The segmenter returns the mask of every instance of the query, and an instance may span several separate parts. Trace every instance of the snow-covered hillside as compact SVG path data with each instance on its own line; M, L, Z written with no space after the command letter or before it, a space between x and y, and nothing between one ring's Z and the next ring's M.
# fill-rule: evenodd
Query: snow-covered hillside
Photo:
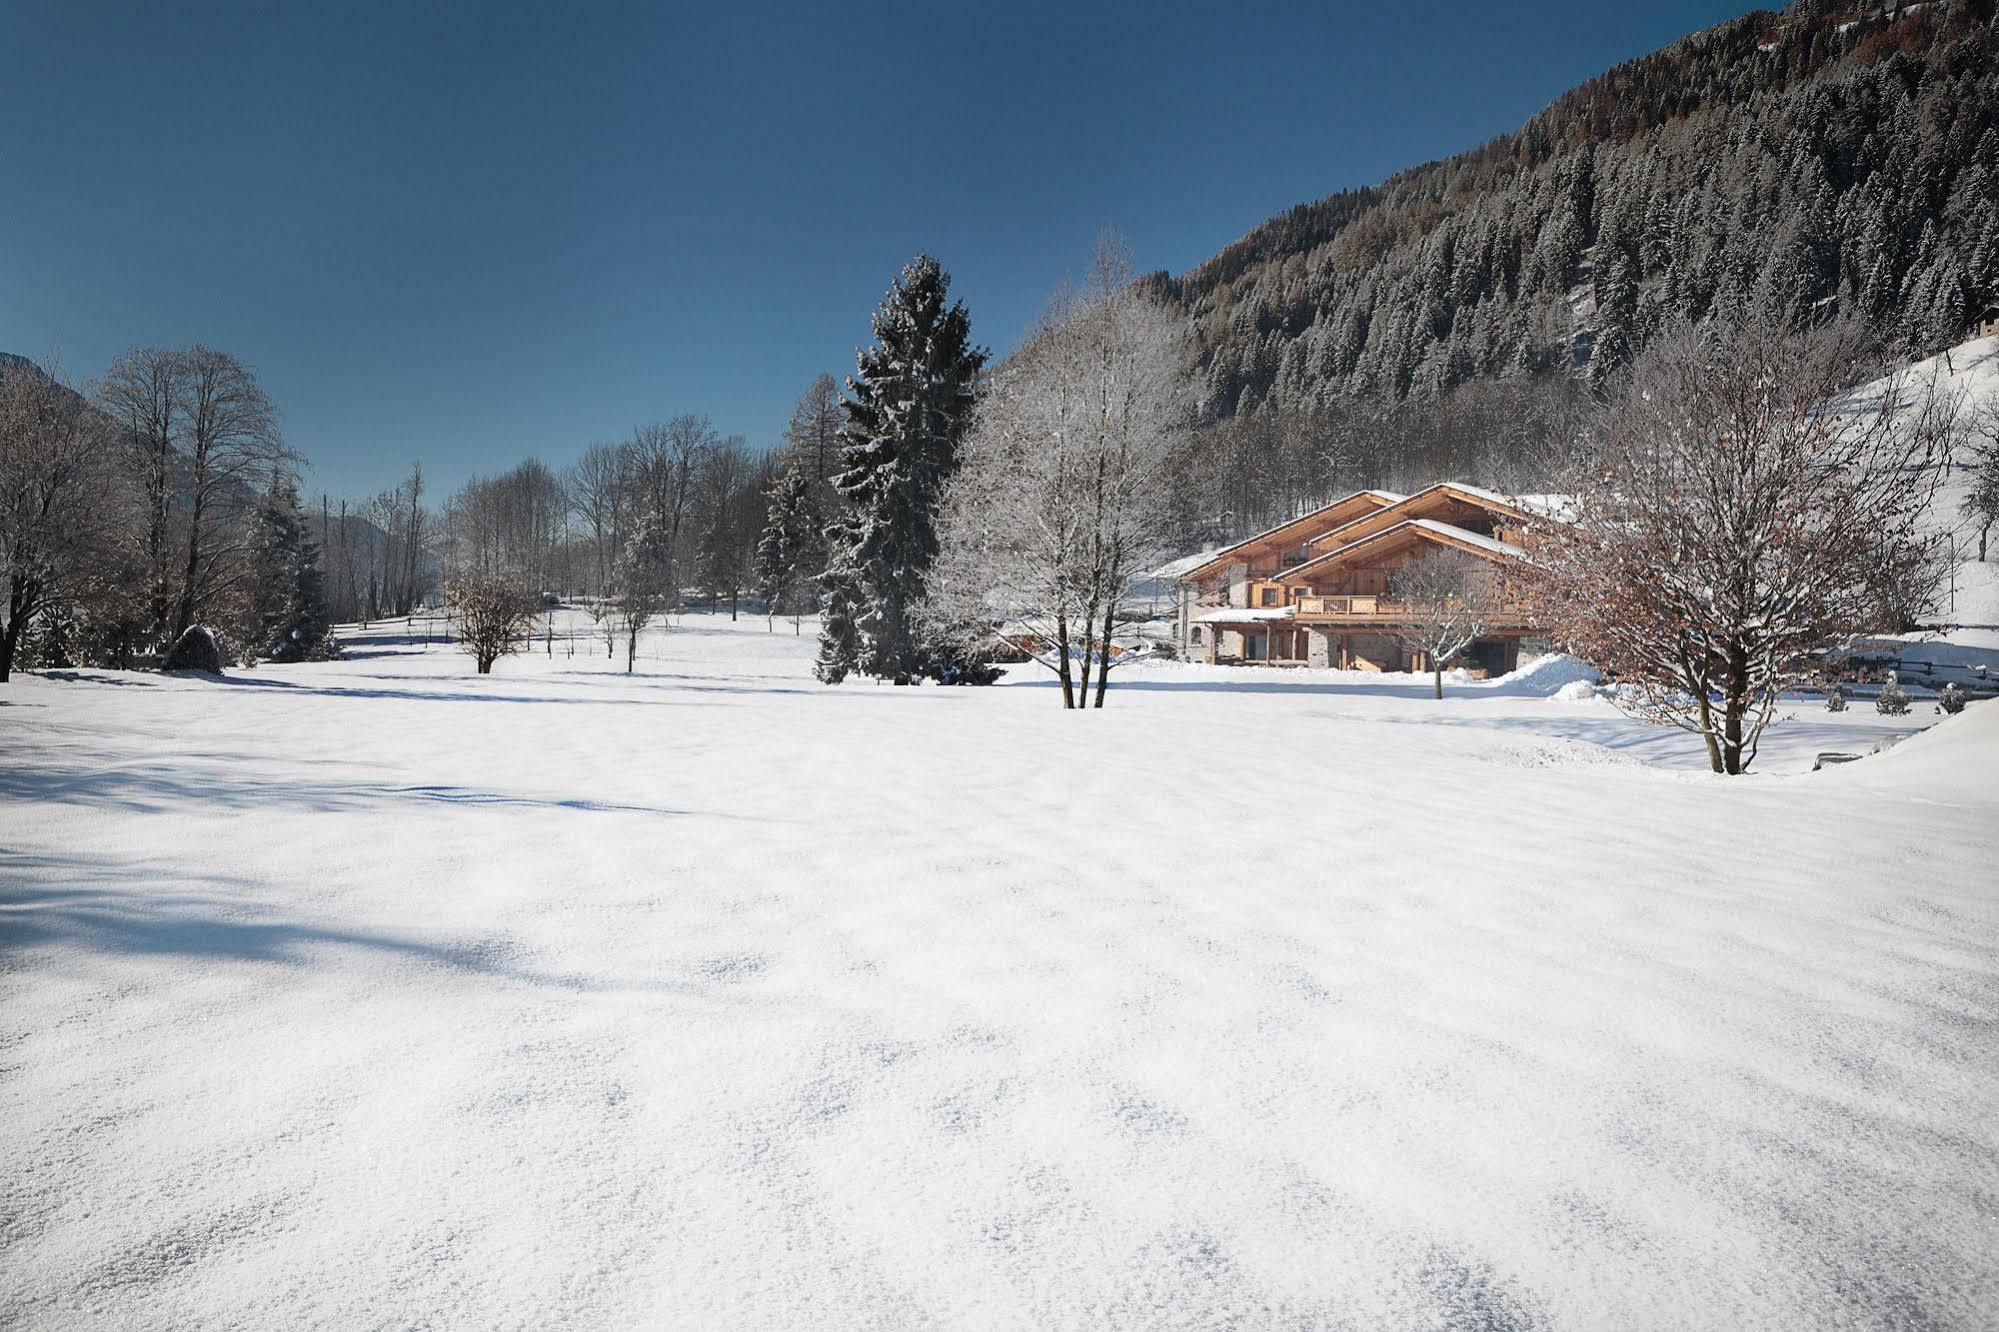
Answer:
M1600 700L1560 701L1558 667L1428 700L1425 679L1134 667L1103 714L1063 714L1034 674L988 691L815 685L811 637L697 616L650 647L629 679L596 655L511 658L486 678L448 648L361 635L350 660L203 680L102 672L14 681L0 697L0 1218L0 1324L24 1327L1981 1327L1999 1301L1999 703L1984 703L1864 762L1811 773L1817 749L1860 751L1937 719L1798 708L1750 778L1713 778L1686 737L1636 727Z
M1940 480L1932 508L1932 523L1937 532L1949 534L1954 559L1945 600L1936 618L1944 641L1962 648L1992 649L1992 667L1999 672L1999 561L1978 561L1977 531L1962 509L1972 475L1961 466L1950 468ZM1999 335L1969 341L1936 356L1913 364L1900 376L1906 399L1913 399L1934 385L1937 391L1957 399L1966 422L1980 407L1999 402ZM1863 401L1880 395L1882 382L1861 388L1856 397ZM1999 543L1989 553L1999 554Z

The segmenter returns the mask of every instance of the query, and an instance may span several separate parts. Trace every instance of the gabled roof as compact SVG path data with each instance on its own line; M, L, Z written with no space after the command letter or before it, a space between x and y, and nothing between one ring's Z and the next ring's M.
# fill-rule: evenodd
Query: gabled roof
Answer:
M1457 482L1441 482L1375 511L1361 515L1310 540L1307 547L1342 546L1404 521L1420 516L1422 510L1442 500L1453 500L1524 521L1534 516L1514 500L1484 488Z
M1329 530L1349 521L1405 501L1408 497L1392 492L1376 490L1363 490L1349 494L1309 513L1277 525L1221 549L1204 562L1177 574L1181 581L1192 581L1223 568L1236 561L1237 552L1292 534L1297 530L1317 523L1326 525ZM1356 501L1366 501L1370 507L1364 510L1356 509L1350 517L1334 513L1352 508Z
M1526 561L1531 556L1521 547L1439 521L1428 519L1407 519L1390 527L1369 534L1276 574L1271 581L1286 582L1312 571L1347 562L1412 538L1450 546L1491 558Z

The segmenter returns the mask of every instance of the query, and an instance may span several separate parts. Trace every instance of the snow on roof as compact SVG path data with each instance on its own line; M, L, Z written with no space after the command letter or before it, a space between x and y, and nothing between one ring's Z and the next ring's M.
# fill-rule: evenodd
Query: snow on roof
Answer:
M1212 548L1170 561L1141 575L1145 579L1166 581L1177 579L1197 568L1211 562L1220 554L1231 547L1224 546Z
M1378 489L1365 489L1346 494L1313 510L1281 522L1252 535L1209 552L1204 559L1175 576L1180 576L1213 562L1229 552L1266 539L1288 528L1360 496L1372 496L1383 501L1384 507L1405 501L1409 496Z
M1447 481L1428 488L1432 490L1448 488L1510 508L1523 508L1519 497L1505 494L1479 486L1459 481Z
M1437 520L1429 519L1406 519L1380 531L1322 552L1296 565L1271 575L1272 579L1280 581L1291 575L1324 562L1348 550L1383 539L1394 533L1413 527L1463 542L1503 557L1525 560L1532 559L1523 548Z
M1436 520L1426 519L1413 519L1397 526L1414 526L1448 538L1470 544L1494 554L1515 559L1528 559L1528 553L1521 547ZM1391 532L1399 529L1391 527Z
M1237 623L1259 621L1288 620L1295 617L1295 606L1240 608L1219 608L1202 613L1193 617L1195 622L1210 623Z

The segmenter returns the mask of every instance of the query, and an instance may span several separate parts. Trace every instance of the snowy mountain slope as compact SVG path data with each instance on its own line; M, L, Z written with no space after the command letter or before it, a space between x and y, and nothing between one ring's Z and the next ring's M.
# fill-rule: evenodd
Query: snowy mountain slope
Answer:
M1943 603L1936 617L1936 631L1883 641L1905 644L1896 650L1901 659L1917 667L1936 667L1939 678L1977 679L1976 667L1983 665L1991 677L1999 680L1999 560L1978 561L1976 530L1961 510L1971 474L1961 466L1952 466L1940 479L1930 512L1931 528L1949 538L1952 559ZM1981 407L1999 403L1999 336L1970 340L1908 366L1899 376L1907 403L1931 388L1959 399L1966 417ZM1856 401L1878 400L1888 381L1880 379L1855 391ZM1987 552L1999 557L1999 540Z

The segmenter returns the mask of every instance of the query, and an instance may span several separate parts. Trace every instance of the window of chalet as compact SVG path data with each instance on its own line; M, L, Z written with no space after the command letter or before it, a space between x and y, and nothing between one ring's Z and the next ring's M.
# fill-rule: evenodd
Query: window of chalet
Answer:
M1281 589L1273 587L1266 587L1261 590L1262 606L1267 607L1273 607L1281 604Z
M1202 645L1204 642L1204 631L1202 627L1197 625L1192 628L1190 636L1190 642L1195 645Z

